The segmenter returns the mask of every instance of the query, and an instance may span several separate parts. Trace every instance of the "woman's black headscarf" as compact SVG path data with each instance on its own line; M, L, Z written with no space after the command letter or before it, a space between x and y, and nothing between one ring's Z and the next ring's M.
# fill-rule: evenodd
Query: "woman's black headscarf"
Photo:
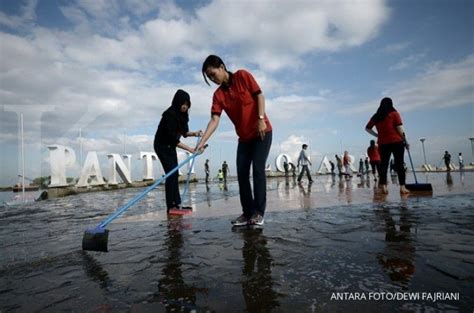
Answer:
M190 111L184 112L186 113L181 112L181 106L187 102L189 108L191 107L191 103L190 96L186 91L179 89L175 94L173 98L171 106L163 113L163 115L171 113L177 117L178 123L178 127L182 135L188 133L188 125L189 117L188 112Z
M386 97L382 99L379 107L376 113L372 116L372 120L376 123L381 121L384 120L386 116L390 113L394 111L396 111L393 106L393 103L391 98Z

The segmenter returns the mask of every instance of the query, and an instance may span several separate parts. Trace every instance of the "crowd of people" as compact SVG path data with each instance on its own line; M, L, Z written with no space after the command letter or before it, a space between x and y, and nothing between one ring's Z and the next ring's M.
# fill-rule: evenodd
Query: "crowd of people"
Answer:
M251 73L243 69L233 72L229 71L221 58L215 55L209 55L202 64L202 74L205 82L209 85L209 81L217 85L210 108L211 118L205 130L190 131L188 126L191 97L186 91L179 89L173 97L171 105L163 114L155 135L154 148L166 174L175 171L166 179L165 188L167 211L176 210L187 210L192 208L182 206L179 192L177 167L178 163L176 147L183 149L194 155L202 154L207 146L207 142L218 127L222 113L225 112L234 125L238 138L236 168L242 214L231 221L234 226L251 225L263 225L266 206L266 164L272 141L272 125L265 111L265 98L259 85ZM406 167L404 159L405 152L409 147L401 116L394 106L391 98L386 97L382 99L377 110L371 117L365 127L366 131L377 139L370 141L365 158L359 158L358 176L368 175L372 174L382 193L388 194L387 175L390 168L390 175L397 175L401 195L411 192L405 187ZM313 181L310 168L312 165L307 144L303 144L296 165L286 160L283 165L285 176L292 175L295 179L298 171L297 181L300 185L305 175L310 185ZM353 173L354 162L346 149L342 156L335 155L335 162L329 161L332 175L336 175L335 171L336 167L339 175L351 180ZM225 160L216 175L216 180L226 183L231 169ZM180 141L181 136L185 137L192 136L201 137L195 149ZM204 167L206 184L211 180L210 160L206 159ZM446 151L443 157L447 171L451 170L451 155ZM460 170L464 169L464 161L460 152L458 158ZM251 167L253 184L250 183L250 171Z

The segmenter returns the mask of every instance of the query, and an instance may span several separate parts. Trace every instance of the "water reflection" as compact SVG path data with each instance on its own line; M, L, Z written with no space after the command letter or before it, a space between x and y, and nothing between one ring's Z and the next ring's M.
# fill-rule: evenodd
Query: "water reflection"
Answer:
M166 305L167 312L178 311L188 311L196 309L196 293L201 290L192 285L187 284L183 276L183 264L181 260L181 251L183 247L184 241L182 230L190 227L185 223L181 217L173 217L168 220L167 229L167 235L164 244L166 248L167 254L162 272L162 277L159 281L158 286L159 295L155 295L153 301L158 301Z
M272 266L273 260L267 247L267 240L263 233L263 229L259 228L234 228L233 230L241 233L244 245L242 249L243 263L242 274L243 272L242 283L242 290L246 306L246 312L270 312L275 308L280 306L279 302L280 294L273 290L274 283L272 277Z
M446 183L448 187L448 190L451 191L452 191L453 181L452 176L450 172L447 172L446 175Z
M109 275L97 261L88 252L82 251L83 260L83 264L84 270L87 276L93 280L91 281L99 282L99 286L104 289L108 287L110 283Z
M303 184L298 184L299 190L302 197L300 197L300 201L302 209L303 208L308 209L312 207L312 203L311 192L312 182L308 183L307 187L303 186Z
M404 287L408 287L408 284L413 276L415 271L415 250L414 243L412 239L412 222L414 219L409 209L406 204L402 204L398 209L399 215L399 222L397 223L394 218L395 214L391 212L391 208L384 206L376 210L376 215L378 219L384 223L385 233L385 247L383 252L378 253L376 257L379 263L392 281Z

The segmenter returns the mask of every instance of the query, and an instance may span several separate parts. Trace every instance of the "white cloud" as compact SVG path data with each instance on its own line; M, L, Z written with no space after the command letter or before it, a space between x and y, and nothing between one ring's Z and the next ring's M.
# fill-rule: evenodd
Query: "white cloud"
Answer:
M200 60L210 51L225 49L232 49L240 58L265 70L275 70L299 65L301 56L319 51L335 51L350 47L358 46L373 38L388 17L389 12L383 0L369 0L361 2L338 1L281 1L277 2L261 1L252 4L252 14L248 14L248 2L215 0L191 13L185 12L172 1L166 1L159 4L149 1L137 3L137 0L121 1L101 1L80 0L61 8L62 12L75 26L74 32L62 37L65 50L73 60L95 65L116 65L130 69L137 69L137 65L150 65L158 69L167 68L174 60L181 59L188 63ZM156 16L146 20L139 19L147 13L156 12Z
M412 67L415 65L427 55L424 53L419 53L417 54L413 54L406 57L401 60L397 63L389 67L389 70L393 71L394 70L400 70Z
M280 143L280 147L281 153L289 155L293 162L296 164L299 153L303 144L309 144L309 140L306 137L302 136L294 135L290 135L288 138Z
M388 10L382 1L369 1L354 2L342 1L302 1L292 2L280 1L276 3L269 1L259 1L252 4L252 15L248 12L249 3L245 1L214 1L196 12L201 26L209 32L212 40L236 50L243 57L267 70L276 70L297 64L300 56L304 54L321 50L335 51L348 47L358 46L371 39L377 34L378 30L388 17Z
M13 29L17 29L30 26L36 20L36 16L35 12L38 0L28 0L25 4L20 7L20 15L7 15L0 11L0 25L4 25Z
M300 119L304 116L310 116L316 112L319 112L325 109L325 105L326 99L318 96L309 96L289 95L287 96L283 96L270 99L266 99L267 106L267 110L271 120L281 120L288 121Z
M474 68L474 55L470 55L465 59L455 63L446 64L436 63L436 66L431 66L424 72L416 76L411 79L400 82L384 92L379 99L375 99L350 108L345 108L338 111L338 113L349 114L360 113L375 112L382 97L387 96L391 97L394 101L395 107L401 111L405 111L420 110L426 108L430 109L460 106L474 103L474 82L473 78Z
M386 53L394 53L402 51L408 48L411 44L411 42L402 42L398 43L390 44L384 47L383 50Z

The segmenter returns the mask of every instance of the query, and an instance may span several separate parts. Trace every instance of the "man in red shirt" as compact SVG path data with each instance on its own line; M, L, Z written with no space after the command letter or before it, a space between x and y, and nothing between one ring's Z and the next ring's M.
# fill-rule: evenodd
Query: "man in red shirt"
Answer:
M378 138L379 149L381 158L381 162L379 174L380 180L380 184L383 193L388 194L387 181L387 172L391 154L393 153L395 169L398 176L401 194L408 194L409 192L405 185L404 151L406 144L405 135L400 114L394 109L392 100L389 98L383 98L377 111L371 118L366 126L366 131L372 135ZM375 125L377 132L371 130Z
M272 138L272 126L265 112L265 99L259 86L252 75L245 70L239 70L234 73L228 71L221 58L211 54L205 60L202 67L202 73L206 83L210 80L219 86L214 93L211 109L211 119L198 146L198 150L204 149L205 144L217 128L220 120L221 113L225 111L234 125L239 139L237 151L237 171L241 203L243 211L242 215L232 221L233 226L241 226L249 224L258 225L263 225L266 205L266 184L265 165L270 150ZM252 195L250 181L250 169L251 165L253 170L253 183L254 191Z

